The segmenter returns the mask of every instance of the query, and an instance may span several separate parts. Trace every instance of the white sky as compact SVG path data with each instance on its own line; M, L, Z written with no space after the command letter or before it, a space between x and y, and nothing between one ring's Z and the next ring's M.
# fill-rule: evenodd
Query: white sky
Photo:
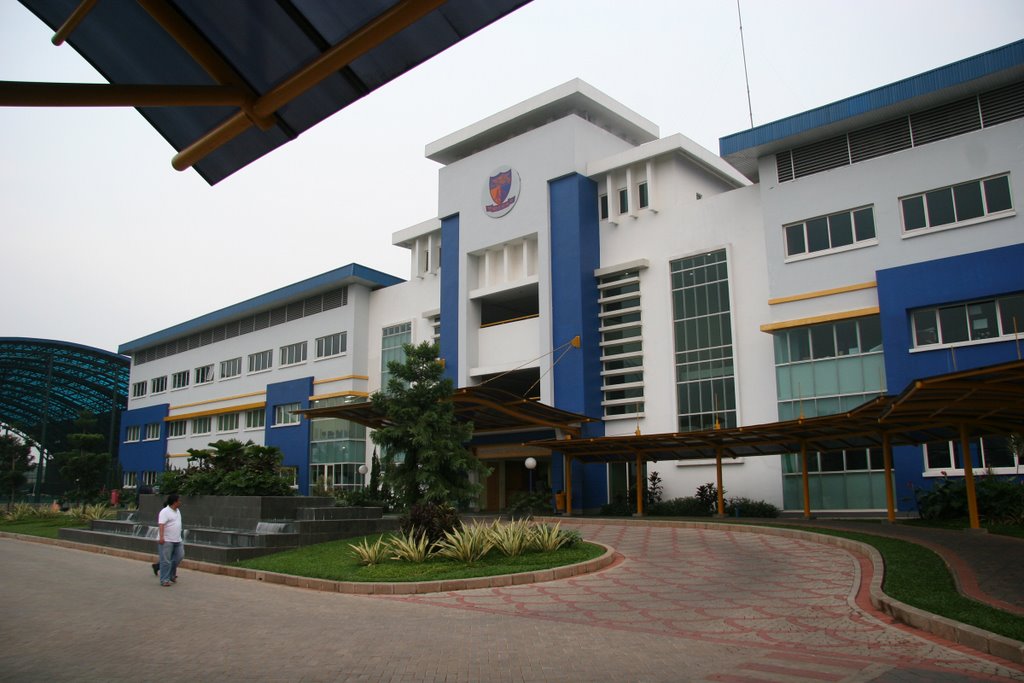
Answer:
M352 262L408 278L408 251L391 246L391 233L435 216L438 165L423 157L424 145L577 76L659 125L663 137L680 131L717 154L719 138L750 127L735 0L536 0L375 92L211 188L193 171L178 173L169 166L175 150L133 109L0 109L0 336L53 338L114 350L119 344ZM1024 38L1024 0L742 0L743 25L755 125L770 122ZM70 46L53 47L50 30L16 2L0 0L0 80L94 82L102 80Z

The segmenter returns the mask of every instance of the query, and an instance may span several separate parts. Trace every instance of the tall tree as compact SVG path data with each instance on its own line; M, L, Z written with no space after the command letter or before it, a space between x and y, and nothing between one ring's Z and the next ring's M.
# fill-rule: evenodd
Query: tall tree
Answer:
M473 456L466 447L472 436L473 424L456 421L452 401L453 383L443 376L443 366L438 360L438 345L425 342L416 346L409 344L403 346L406 357L404 362L391 361L387 364L390 375L386 388L371 395L371 402L378 411L387 416L389 425L373 431L372 440L382 449L383 483L392 489L400 505L410 507L421 502L447 503L458 506L465 505L476 499L482 489L480 481L472 482L469 475L476 472L482 481L491 471Z
M13 503L16 492L19 487L25 484L27 480L26 473L36 466L30 462L31 452L31 445L10 434L2 434L0 438L0 487L5 491L9 491L10 495L8 508Z

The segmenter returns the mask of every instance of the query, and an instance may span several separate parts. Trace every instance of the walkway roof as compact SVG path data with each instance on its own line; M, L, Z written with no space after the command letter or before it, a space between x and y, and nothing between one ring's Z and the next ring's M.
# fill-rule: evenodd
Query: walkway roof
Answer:
M93 0L20 0L55 32L53 43L69 42L110 84L0 83L0 105L41 106L134 106L178 152L172 163L179 171L191 167L213 185L378 88L523 5L530 0L360 0L327 3L317 0L248 0L244 3L185 0L151 0L100 2Z
M519 397L509 392L484 386L474 386L457 389L452 396L456 419L473 422L475 434L542 428L556 428L570 434L579 435L581 423L592 421L591 418L552 407L536 401ZM376 429L389 424L388 419L374 408L373 403L365 402L338 406L297 411L309 418L341 418Z
M83 409L98 414L109 413L112 409L125 410L127 401L130 362L127 357L91 347L54 340L0 337L0 421L38 442L42 440L43 422L53 423L75 419Z
M962 425L973 435L1001 435L1024 430L1024 360L941 375L915 381L896 397L880 396L847 413L766 424L696 432L560 440L556 439L533 441L528 444L559 452L584 461L632 461L639 456L646 460L690 460L716 457L716 453L729 457L773 455L800 452L802 444L813 450L881 447L885 434L894 446L959 439Z

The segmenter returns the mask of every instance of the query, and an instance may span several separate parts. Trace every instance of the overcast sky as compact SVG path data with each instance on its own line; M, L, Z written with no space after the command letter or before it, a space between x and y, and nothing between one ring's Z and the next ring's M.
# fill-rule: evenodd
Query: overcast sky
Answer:
M717 154L719 138L749 127L736 0L537 0L403 76L211 188L194 171L175 172L169 164L175 150L133 109L0 109L0 307L0 336L52 338L115 350L119 344L352 262L408 278L408 252L391 245L391 233L435 216L438 165L422 156L426 144L577 76L659 125L662 137L681 132ZM741 0L754 123L758 126L1024 38L1024 0ZM16 2L0 0L0 80L94 82L102 80L70 46L54 47L49 40L52 32Z

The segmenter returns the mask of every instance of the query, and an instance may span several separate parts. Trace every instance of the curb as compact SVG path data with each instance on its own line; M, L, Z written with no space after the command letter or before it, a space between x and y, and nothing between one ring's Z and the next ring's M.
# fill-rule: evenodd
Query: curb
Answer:
M610 521L591 518L570 518L574 524L615 524L722 530L796 538L822 544L835 546L866 557L873 567L869 590L869 597L872 607L901 623L932 634L967 648L1014 662L1018 664L1024 664L1024 642L1006 637L907 605L885 594L882 589L885 566L881 555L874 547L858 541L804 530L759 526L748 524L723 524L714 522L642 520L617 519Z
M618 556L614 549L604 544L586 541L606 549L602 556L579 563L541 570L491 576L419 582L351 582L303 577L279 573L184 559L180 566L185 569L230 577L320 591L357 595L411 595L502 587L552 581L595 572L614 564ZM127 559L152 562L156 554L98 546L59 539L25 535L0 531L0 537L78 550Z

